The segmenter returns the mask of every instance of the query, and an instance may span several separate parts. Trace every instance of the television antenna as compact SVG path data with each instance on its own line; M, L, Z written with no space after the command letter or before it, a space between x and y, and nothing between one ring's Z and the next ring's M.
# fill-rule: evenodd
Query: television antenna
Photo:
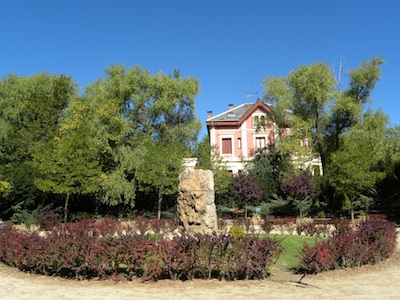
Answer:
M257 95L257 92L250 92L242 90L241 91L245 93L245 99L252 98Z

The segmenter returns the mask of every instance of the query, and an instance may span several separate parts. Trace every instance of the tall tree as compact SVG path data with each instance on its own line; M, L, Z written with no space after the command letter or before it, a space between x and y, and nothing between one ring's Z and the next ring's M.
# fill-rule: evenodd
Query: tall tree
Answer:
M70 77L42 73L27 77L19 77L15 75L10 75L0 81L0 147L1 151L0 158L0 173L4 175L4 180L10 183L12 187L2 201L1 211L7 213L12 205L24 201L24 207L35 204L36 200L44 198L33 183L38 171L32 166L32 154L37 143L52 140L57 129L59 116L77 92L76 84Z
M328 152L332 152L338 150L340 145L339 142L339 137L345 130L358 122L362 116L366 104L372 102L370 95L379 79L381 74L380 66L385 62L380 58L376 57L364 62L360 66L349 72L349 84L346 90L341 90L341 85L338 86L335 100L331 108L330 122L328 123L326 139Z
M340 135L341 148L332 154L330 169L330 179L336 191L336 194L343 198L344 206L350 210L352 220L354 220L354 211L361 196L374 187L377 182L385 176L384 171L379 169L379 163L385 159L386 139L385 134L387 130L386 126L388 121L387 116L380 112L373 113L367 111L361 121L352 127L344 133Z
M55 137L52 140L44 142L38 144L34 153L34 165L39 171L39 176L35 179L35 183L38 188L43 191L49 191L56 194L64 195L65 199L64 206L64 222L67 222L69 201L71 196L77 197L84 194L96 193L100 190L102 181L106 178L105 174L101 171L99 141L96 137L96 131L93 124L88 117L91 113L90 107L83 100L75 99L68 108L66 112Z
M200 91L198 79L181 77L176 69L173 76L160 73L153 75L139 67L127 69L123 66L114 65L106 70L106 78L95 82L87 87L85 95L91 103L98 116L95 121L99 137L103 145L102 162L103 170L107 176L103 183L103 201L108 205L127 204L134 206L135 192L137 188L135 184L143 181L135 181L136 172L143 160L146 152L146 147L154 142L178 144L186 148L192 147L201 126L194 113L194 99ZM158 158L153 156L155 164Z
M146 152L142 161L139 165L136 171L136 178L138 181L141 188L145 191L155 192L157 196L157 218L160 219L163 200L163 197L167 195L176 194L178 189L179 175L183 170L183 160L185 152L182 149L181 145L174 143L170 143L166 144L161 142L156 142L146 147Z
M279 145L283 151L298 152L302 151L298 141L305 138L309 140L310 147L302 150L310 150L307 156L319 155L322 161L323 172L325 173L330 154L339 149L339 137L345 130L358 122L362 115L366 103L371 102L370 95L380 77L380 70L383 60L376 57L364 62L360 66L349 72L349 85L344 91L335 79L329 66L324 63L318 63L307 66L301 66L291 72L287 78L281 77L269 77L265 79L264 84L265 91L264 98L268 101L274 103L275 117L281 124L285 119L291 129L290 134L283 138L283 145Z
M308 66L304 65L292 71L289 75L287 79L281 78L282 79L267 78L264 82L264 86L266 90L265 96L268 100L278 104L278 112L285 112L288 120L291 131L288 137L297 140L297 145L299 140L308 138L311 152L307 156L314 155L311 153L316 153L321 157L323 169L325 168L325 156L323 143L323 139L326 126L329 117L327 108L328 102L333 98L333 94L335 83L331 70L325 63L317 63ZM288 116L287 111L292 113ZM296 152L300 149L297 147Z

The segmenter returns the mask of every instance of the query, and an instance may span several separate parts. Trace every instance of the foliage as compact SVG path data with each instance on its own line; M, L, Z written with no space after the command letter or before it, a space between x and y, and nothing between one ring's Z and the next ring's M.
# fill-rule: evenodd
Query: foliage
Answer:
M260 199L262 195L262 191L260 187L250 175L246 173L239 173L234 179L231 189L233 195L240 199L244 201L245 213L245 217L247 217L247 205L251 203L252 201Z
M11 186L8 182L4 181L0 181L0 193L2 193L11 188Z
M246 167L250 176L255 179L258 184L262 190L263 194L262 198L266 201L270 199L273 194L277 194L280 192L280 188L285 175L291 172L293 167L291 163L289 155L282 154L279 150L266 151L266 149L256 150L256 152L253 160L248 163Z
M170 195L176 193L179 181L179 175L183 170L183 157L185 153L183 149L178 144L168 144L157 142L158 143L151 144L146 147L145 153L142 161L137 167L135 176L141 188L146 191L152 191L156 193L158 201L157 202L157 216L159 220L161 217L161 207L164 194L165 195Z
M97 226L93 221L87 220L76 223L68 223L61 227L57 227L46 233L44 237L35 232L19 231L11 227L4 228L0 235L0 257L2 262L25 271L48 275L53 275L79 279L102 278L127 279L140 278L145 281L150 280L154 281L165 278L185 280L196 278L215 278L231 280L240 279L263 279L269 275L269 266L278 258L282 251L277 241L267 238L244 237L240 239L235 239L230 235L208 235L202 234L192 235L182 234L171 239L167 239L161 236L156 240L144 235L137 235L126 227L117 227L118 238L111 236L114 229L105 224L113 224L112 220Z
M101 183L105 178L105 174L102 172L100 162L100 152L97 146L99 142L94 136L94 131L93 124L83 117L90 113L90 108L81 101L77 100L72 102L68 108L57 132L53 139L44 143L40 143L36 148L33 161L40 174L35 180L36 186L43 191L50 191L56 194L60 194L65 196L64 214L64 222L67 222L68 202L70 195L81 195L95 193L100 191Z
M18 224L24 224L27 229L29 229L33 224L37 224L37 216L39 212L39 208L34 209L36 210L31 211L25 208L23 208L23 201L22 201L11 207L12 211L13 209L13 214L10 219L13 223Z
M148 176L142 172L136 172L145 159L146 147L155 143L162 145L181 145L184 150L190 148L195 140L201 125L194 114L194 99L200 91L198 80L193 78L181 78L178 71L174 72L174 76L163 74L150 75L148 71L138 67L127 69L122 66L114 65L106 70L106 78L95 82L87 87L85 95L95 113L94 123L97 129L96 134L100 140L102 168L106 175L102 188L103 196L103 202L109 205L127 204L133 207L137 188L136 184L148 185L148 180L135 181L137 174L155 179L154 174ZM146 161L150 160L151 156L147 155ZM161 158L153 155L153 160Z
M325 127L328 119L327 105L329 100L333 98L334 80L330 67L323 63L316 63L308 66L303 65L292 71L287 78L268 78L264 81L265 93L265 98L274 103L277 111L278 122L284 118L289 109L292 113L290 116L286 116L291 128L290 133L281 139L282 140L280 148L290 153L301 153L309 157L313 157L316 153L322 158L323 169L325 165L323 141ZM298 140L309 139L310 148L300 147Z
M9 75L0 81L0 147L1 151L0 158L0 172L2 179L10 185L7 193L1 195L0 212L9 218L12 213L11 207L23 201L23 208L29 210L45 201L46 197L38 191L34 183L34 181L39 172L32 166L32 156L38 144L50 142L57 131L59 117L77 92L76 84L70 77L62 75L52 75L45 72L27 77L19 77L15 75Z
M212 170L214 177L214 186L215 192L217 197L228 192L230 184L232 183L232 178L229 176L227 167L217 151L215 151L215 148L211 146L209 138L206 134L196 145L195 155L197 156L198 160L196 165L196 169Z
M352 181L356 186L359 182L367 190L374 187L378 181L383 178L384 174L377 166L377 162L382 165L385 160L383 153L395 153L387 150L389 145L397 144L398 137L388 134L386 118L381 112L374 113L366 111L366 104L372 102L371 94L380 77L383 60L377 56L361 63L358 67L348 72L348 87L343 87L342 76L340 72L336 78L328 65L324 63L317 63L306 66L301 66L293 70L288 77L269 77L265 79L264 84L265 92L264 97L266 101L274 104L275 120L282 128L290 128L288 134L281 136L278 146L283 153L296 153L296 160L301 164L303 160L309 160L313 158L320 158L322 162L322 171L320 200L329 204L331 210L337 208L342 209L341 204L347 200L349 210L354 211L354 203L364 191L360 191L360 187L350 186ZM298 142L302 140L308 140L306 145ZM365 159L360 160L365 154Z
M385 136L387 120L386 116L379 112L375 113L367 112L364 116L362 121L355 125L344 134L341 135L342 146L341 149L332 154L331 162L331 174L336 175L331 178L332 185L335 186L335 192L343 196L347 201L344 206L351 211L352 219L354 219L354 209L358 208L357 201L370 190L379 180L384 178L385 174L382 170L379 170L378 165L384 158L385 154Z
M154 144L171 145L180 145L179 158L188 153L193 147L200 129L200 124L194 113L194 99L200 91L199 82L196 78L182 78L176 69L173 75L158 73L153 75L139 67L129 68L114 65L105 70L106 78L90 83L82 94L78 94L76 83L70 77L52 75L45 73L24 77L10 75L0 81L0 179L0 212L9 219L13 212L11 208L23 200L22 209L33 210L39 205L44 205L64 197L64 219L66 220L69 207L84 199L88 199L99 207L103 205L112 206L135 207L136 193L139 188L146 189L152 184L142 178L154 178L154 173L150 175L139 171L140 164L150 160L151 154L145 157L146 149ZM169 157L153 155L154 159ZM136 179L136 175L141 175L141 180ZM180 160L174 167L182 165ZM153 165L159 166L158 162L153 161Z
M286 233L291 234L293 234L294 230L296 227L296 218L289 217L285 217L283 218L276 218L273 220L273 224L275 228L277 228L280 232L282 234Z
M313 203L316 197L316 184L313 177L309 172L305 171L301 171L300 174L296 174L290 178L287 178L282 184L282 191L286 194L287 198L299 212L300 218L302 219L304 214L308 211Z
M59 224L59 215L55 213L51 212L42 212L44 213L39 213L37 217L38 224L40 229L45 230L50 230Z
M371 220L360 223L355 229L351 229L351 227L342 223L339 223L340 228L337 229L332 238L327 241L318 242L315 246L304 245L303 252L303 256L301 260L302 268L306 273L319 273L317 272L343 267L352 267L376 263L389 257L394 253L396 246L396 224L382 219L380 220Z
M244 237L246 232L244 228L243 228L239 226L235 225L231 227L230 232L232 236L236 239L239 239Z
M273 229L273 219L270 218L270 217L266 217L262 220L261 225L261 229L265 232L263 233L269 234Z

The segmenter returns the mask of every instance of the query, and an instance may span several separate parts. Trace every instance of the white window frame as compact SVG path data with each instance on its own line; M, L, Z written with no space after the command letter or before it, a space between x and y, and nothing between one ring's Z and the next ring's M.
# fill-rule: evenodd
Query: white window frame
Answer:
M224 157L235 157L235 137L233 134L220 134L219 137L219 143L220 147L219 151L221 156ZM222 140L224 139L231 139L232 154L223 154L222 151Z

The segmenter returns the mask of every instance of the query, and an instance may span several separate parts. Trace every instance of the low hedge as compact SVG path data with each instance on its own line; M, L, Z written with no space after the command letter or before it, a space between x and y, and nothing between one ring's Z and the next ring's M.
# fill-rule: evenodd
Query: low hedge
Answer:
M185 234L168 239L161 236L138 234L125 228L116 227L109 222L100 225L88 220L56 227L44 233L17 230L12 226L5 226L0 234L0 260L5 264L16 267L24 271L48 275L53 275L79 279L102 278L127 279L140 278L145 281L149 280L172 279L189 280L195 278L214 278L230 280L241 279L263 279L269 275L269 267L279 256L283 250L278 241L269 238L245 237L235 239L232 235L202 234L191 235Z
M394 253L397 243L396 239L397 235L396 228L396 224L383 219L371 220L362 222L353 229L349 221L339 221L335 223L336 230L333 233L333 235L329 240L317 242L314 246L304 245L301 261L301 269L306 273L312 273L344 267L353 267L368 264L374 264L380 261L388 258Z

